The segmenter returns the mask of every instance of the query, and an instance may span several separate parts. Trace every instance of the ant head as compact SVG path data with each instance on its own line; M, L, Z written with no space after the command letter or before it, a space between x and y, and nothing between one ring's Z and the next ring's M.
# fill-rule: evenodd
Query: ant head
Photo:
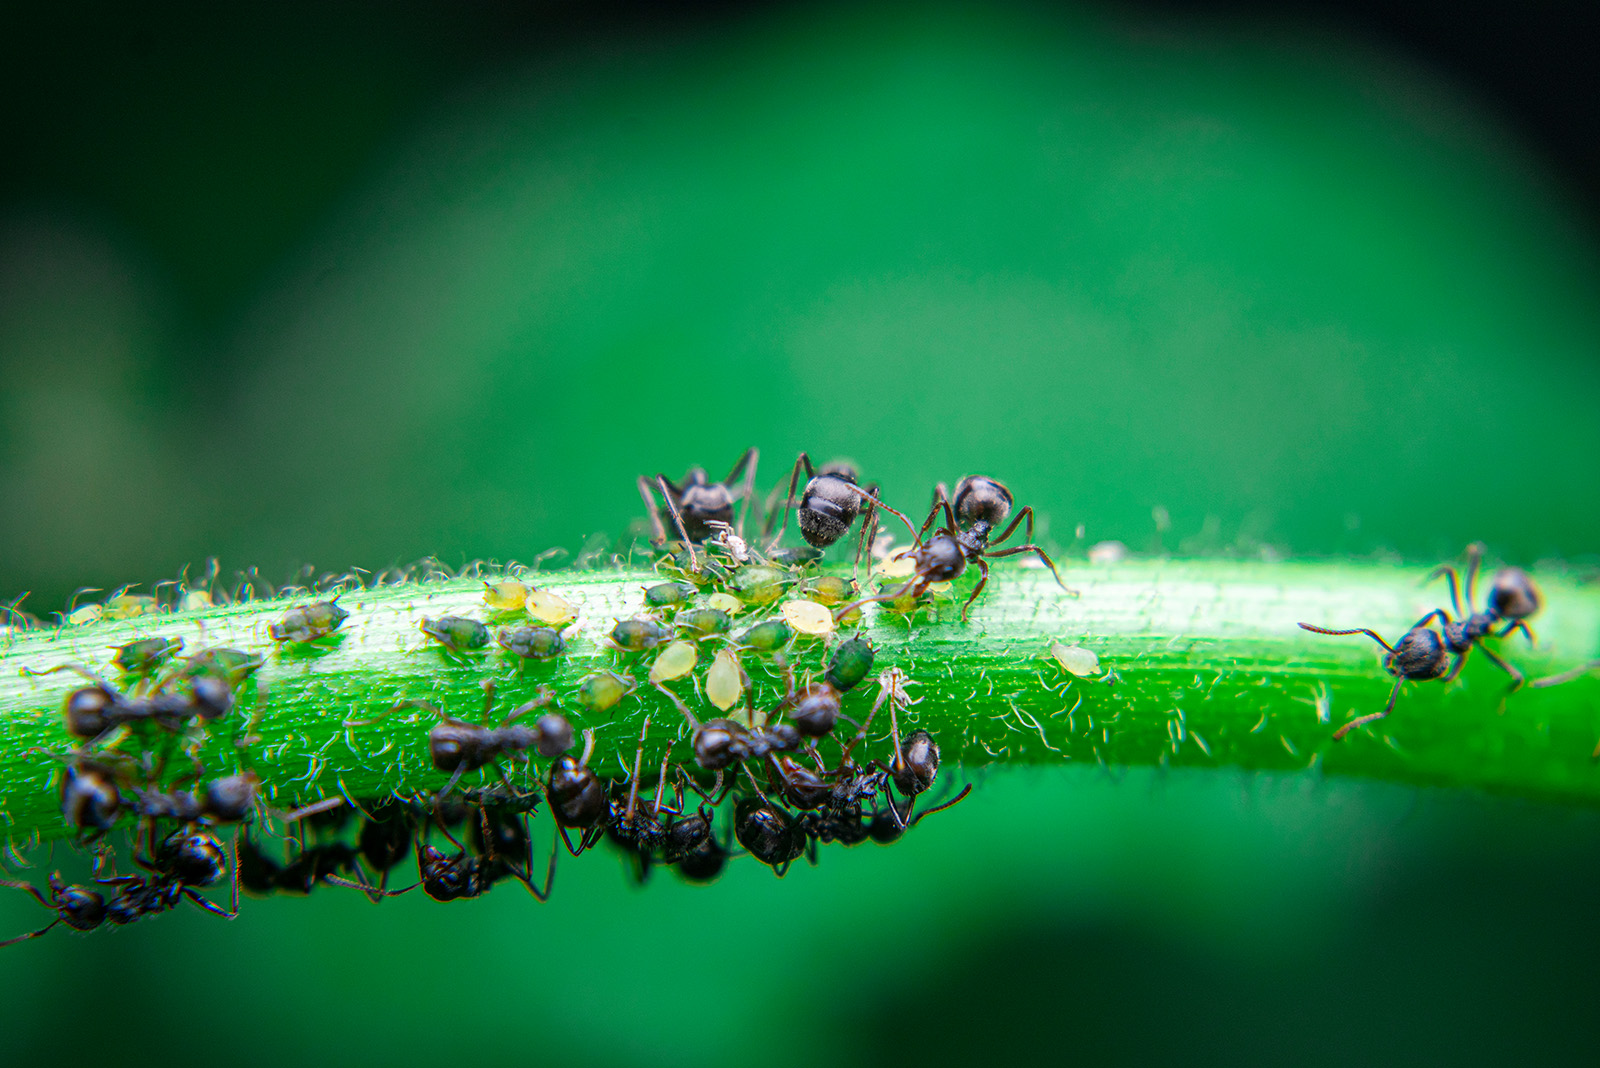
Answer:
M1542 606L1542 596L1538 588L1525 571L1515 567L1504 567L1495 572L1487 603L1491 612L1507 620L1520 620L1528 618L1537 613Z
M782 810L755 799L744 798L737 801L735 813L735 832L739 843L761 862L774 867L791 862L804 851L806 838L803 832Z
M534 726L538 737L534 747L541 757L554 757L566 752L573 747L574 737L572 725L562 714L552 712L541 715Z
M174 877L179 883L186 886L201 887L212 885L222 880L228 871L225 851L215 835L204 831L180 832L168 836L161 845L159 855L162 870Z
M677 863L677 870L686 881L697 884L706 884L714 881L720 876L728 860L728 853L710 832L708 820L703 838L697 845L687 851Z
M1003 523L1011 511L1013 500L1011 493L1001 482L984 476L969 476L958 482L953 503L958 521L963 527L970 527L981 522L992 529Z
M925 545L918 549L915 555L918 574L929 582L940 582L952 580L961 574L967 563L966 555L960 544L948 532L940 531L934 534Z
M477 749L481 732L480 728L460 721L447 720L433 727L429 735L429 749L431 758L437 770L445 772L454 772L471 758L467 754Z
M51 877L50 884L54 901L61 921L77 931L89 931L100 925L106 917L106 905L103 896L95 891L79 886L62 884L58 874Z
M927 730L919 729L909 734L894 759L891 773L897 788L908 797L914 797L931 787L938 773L941 758L938 744Z
M794 726L800 733L809 737L822 737L833 731L840 713L840 694L831 684L824 682L809 686L800 693L790 712Z
M744 748L746 732L740 724L728 719L712 719L695 730L692 741L696 761L703 769L715 771L727 768L735 762Z
M105 732L110 725L107 714L117 702L117 695L102 684L75 689L68 697L64 707L64 715L68 732L77 738L92 739Z
M604 817L608 809L608 800L605 789L593 771L570 756L563 756L551 766L546 793L558 824L565 827L584 829L592 827Z
M61 794L61 811L68 823L83 830L108 831L114 826L122 806L122 800L115 781L109 769L92 761L67 765L63 775Z
M1393 676L1410 680L1423 681L1440 677L1446 673L1449 663L1449 652L1440 636L1432 630L1425 627L1416 627L1406 633L1396 645L1393 652L1384 657L1384 668Z

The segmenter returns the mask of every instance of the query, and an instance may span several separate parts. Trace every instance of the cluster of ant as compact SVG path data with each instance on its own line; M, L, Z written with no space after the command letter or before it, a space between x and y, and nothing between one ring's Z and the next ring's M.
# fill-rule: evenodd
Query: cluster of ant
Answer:
M1453 565L1442 565L1428 574L1428 581L1448 577L1453 614L1444 608L1432 609L1411 626L1394 645L1369 628L1331 629L1302 622L1297 625L1308 631L1330 635L1366 635L1383 647L1383 668L1395 681L1383 710L1359 716L1337 728L1332 737L1338 741L1355 728L1385 718L1392 712L1404 684L1409 681L1455 680L1474 648L1513 680L1506 696L1526 686L1544 688L1570 681L1600 667L1598 660L1564 673L1531 681L1517 668L1484 643L1488 638L1503 639L1520 630L1531 645L1535 637L1527 621L1543 608L1544 597L1530 576L1520 568L1508 566L1495 570L1483 609L1476 608L1476 584L1485 547L1475 542L1466 549L1467 564L1464 581Z
M702 720L668 684L688 669L652 670L650 682L681 714L693 760L674 763L670 744L655 768L643 764L651 718L645 716L631 767L614 779L591 768L595 730L576 731L547 687L491 725L497 686L485 681L482 723L459 718L417 699L396 701L438 716L427 737L431 762L448 779L437 793L360 799L339 795L290 813L272 813L257 796L258 779L249 770L201 782L201 772L164 788L161 765L94 752L100 741L121 730L144 742L153 729L198 745L207 727L230 713L237 689L264 660L238 650L209 649L180 660L181 640L152 637L122 646L114 662L125 674L120 687L78 665L61 665L87 681L64 699L65 726L81 746L66 758L60 794L64 819L97 852L94 882L72 885L53 872L44 888L5 879L56 913L51 923L0 945L37 937L60 923L81 931L156 915L185 901L225 917L238 915L238 893L307 893L321 884L352 888L376 901L417 889L439 901L477 897L502 880L516 881L542 902L550 893L560 852L578 856L605 840L623 851L639 880L660 864L699 884L718 878L729 858L746 852L781 875L802 855L815 864L819 844L893 843L921 819L966 798L970 785L939 805L917 807L937 782L941 749L927 730L900 731L912 680L893 666L877 673L878 696L860 723L844 712L843 698L871 676L877 654L860 634L834 644L819 678L800 678L790 657L796 630L783 618L760 618L735 639L718 595L770 608L788 586L800 584L813 604L837 606L817 633L831 636L866 603L915 599L974 564L982 576L962 610L963 619L988 580L988 559L1033 551L1055 572L1045 551L1030 543L997 549L1034 516L1026 507L1000 532L1013 507L1010 492L995 479L968 477L951 496L941 484L920 531L843 464L815 470L803 453L795 464L776 533L770 519L757 546L733 523L733 504L750 496L757 457L752 448L721 484L694 470L680 485L657 476L658 508L647 480L639 479L668 581L645 590L646 615L615 623L607 642L623 658L665 645L659 669L677 636L727 641L724 675L747 683L736 650L768 658L783 680L783 693L760 710L744 685L722 686L708 673L705 695L726 714ZM898 515L912 535L910 581L865 597L851 580L806 569L861 521L856 563L875 537L879 509ZM269 629L279 646L307 646L335 636L348 615L335 599L295 607ZM494 636L506 653L530 660L560 656L570 633L551 626L517 626ZM488 646L488 628L464 617L423 620L422 631L454 655ZM630 676L605 671L584 681L574 698L588 713L605 712L635 686ZM536 622L560 623L560 599L509 583L491 584L485 598L494 608L524 596ZM554 824L550 857L542 878L536 877L529 821L547 808ZM132 875L118 875L110 836L123 820L132 820ZM890 723L887 755L866 759L870 726L886 704ZM808 548L779 547L792 507ZM290 829L276 851L257 834L276 818ZM842 721L854 726L829 761L820 748ZM391 886L393 873L414 857L417 878L410 886ZM226 909L201 891L232 881L232 904ZM461 788L464 775L489 774L489 783ZM525 769L515 785L506 764ZM534 757L550 761L540 775Z

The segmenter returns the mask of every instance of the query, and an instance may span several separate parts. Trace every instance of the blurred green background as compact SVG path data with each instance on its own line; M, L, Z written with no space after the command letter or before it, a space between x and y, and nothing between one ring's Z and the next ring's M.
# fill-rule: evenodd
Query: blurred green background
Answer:
M202 6L13 5L0 55L10 145L0 182L0 594L45 614L80 587L156 581L209 556L283 580L297 566L376 568L425 556L518 558L623 530L639 510L633 475L703 463L719 475L748 444L763 449L762 484L776 483L798 451L854 457L891 500L919 507L932 484L977 469L1003 478L1049 522L1052 539L1152 543L1155 507L1170 512L1169 550L1445 558L1476 537L1510 560L1582 559L1599 551L1600 279L1592 204L1478 88L1339 21L1069 4L630 9L551 4L513 20L490 4ZM548 908L509 894L447 908L409 897L374 910L355 893L254 903L236 924L190 914L95 938L54 937L0 955L0 1039L18 1063L106 1055L261 1064L321 1056L431 1065L466 1053L692 1063L973 1059L1006 1034L1085 1061L1171 1062L1231 1043L1230 1063L1590 1060L1598 830L1592 815L1369 786L1223 777L1073 772L995 775L978 794L889 850L836 851L779 884L749 863L709 891L662 885L636 895L604 859L566 866ZM35 924L37 908L12 893L0 899L4 932Z

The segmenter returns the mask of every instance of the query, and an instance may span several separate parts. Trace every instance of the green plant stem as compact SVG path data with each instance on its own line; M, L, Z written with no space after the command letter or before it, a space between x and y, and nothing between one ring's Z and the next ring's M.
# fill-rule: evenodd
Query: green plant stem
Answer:
M917 703L901 719L934 732L947 759L972 768L995 762L1098 762L1107 766L1182 765L1362 776L1590 803L1600 800L1600 769L1590 757L1600 728L1600 675L1505 697L1508 678L1481 656L1471 658L1458 682L1407 684L1393 715L1335 743L1332 730L1355 714L1380 710L1392 684L1370 639L1311 635L1294 624L1373 628L1392 641L1443 597L1443 585L1424 587L1415 569L1371 564L1140 561L1068 572L1082 598L1066 598L1041 569L1000 566L964 625L958 618L970 581L911 622L880 607L868 607L863 630L878 647L875 673L893 665L908 674ZM69 673L29 674L72 661L110 676L111 646L151 635L182 637L188 651L220 645L263 653L268 659L232 716L214 725L195 749L209 776L253 766L272 805L284 809L342 791L355 796L438 788L445 778L429 764L426 737L435 717L420 709L391 710L402 699L422 699L462 718L479 716L485 678L498 679L497 715L550 686L576 726L597 728L596 766L615 773L623 753L631 758L643 714L651 715L651 760L671 741L676 760L690 761L683 716L644 681L654 654L623 655L603 643L614 619L638 614L651 572L551 572L538 581L578 606L582 629L557 662L524 664L498 651L455 657L423 639L418 621L453 613L488 619L480 580L435 581L346 592L339 603L352 613L336 641L317 646L274 645L266 629L297 599L261 600L208 610L9 634L0 654L0 826L14 837L65 833L56 805L57 760L72 745L60 720L63 697L81 683ZM1538 648L1516 637L1496 645L1533 678L1570 670L1600 649L1600 592L1543 575L1548 608L1536 621ZM571 697L580 679L603 668L630 672L643 685L607 714L586 717ZM773 706L783 691L771 659L744 653L756 709ZM1071 677L1049 654L1056 640L1099 655L1100 677ZM707 642L693 677L671 684L702 719L719 714L697 692L717 642ZM789 654L800 673L819 675L828 653L817 640L802 639ZM879 690L871 680L845 696L845 714L863 718ZM874 722L868 752L887 753L887 715ZM122 739L123 752L177 739L157 734ZM769 606L738 617L736 633Z

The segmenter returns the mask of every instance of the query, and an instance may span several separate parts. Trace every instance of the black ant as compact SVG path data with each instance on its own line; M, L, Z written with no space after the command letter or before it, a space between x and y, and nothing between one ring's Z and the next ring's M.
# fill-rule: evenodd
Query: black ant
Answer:
M801 732L791 723L776 723L757 728L747 727L731 719L719 718L701 722L675 692L657 682L656 687L672 701L690 724L692 730L691 741L697 764L703 769L719 773L735 764L752 759L759 760L773 753L791 751L799 748L802 741Z
M541 688L539 696L512 710L497 728L472 723L448 715L429 702L414 698L399 702L393 708L416 707L437 714L442 721L429 732L429 751L434 764L439 771L451 773L449 779L438 795L441 800L448 796L465 773L493 765L502 782L510 789L498 760L508 755L526 762L528 749L533 749L542 756L553 757L571 747L573 739L571 724L560 714L548 713L540 717L533 727L513 723L520 716L549 704L555 698L552 690ZM483 719L487 721L495 700L495 682L491 679L481 683L484 694Z
M1465 582L1465 597L1455 569L1447 564L1437 568L1427 577L1431 580L1442 575L1449 577L1452 603L1459 620L1454 622L1444 610L1434 612L1442 622L1445 646L1458 658L1445 679L1447 683L1459 673L1468 653L1476 645L1489 660L1513 678L1512 693L1527 682L1522 673L1482 644L1484 637L1504 638L1520 628L1531 643L1534 636L1525 621L1542 608L1542 596L1530 577L1521 568L1503 567L1494 573L1485 611L1473 611L1474 587L1484 549L1482 543L1474 543L1467 548L1468 566ZM1497 635L1492 629L1501 622L1507 624Z
M87 932L100 926L108 918L105 897L100 892L86 887L66 884L57 871L49 876L48 883L50 894L48 898L35 887L25 882L0 879L0 886L26 891L42 905L56 913L56 918L41 929L0 942L0 948L42 936L59 924L65 924L76 931Z
M443 902L480 896L506 876L514 877L540 902L547 902L553 883L557 855L553 850L542 890L534 886L531 876L531 840L522 817L525 812L526 795L513 795L513 799L504 804L486 800L479 803L474 833L476 852L470 851L444 830L459 851L452 856L427 843L419 841L417 847L420 883L428 897ZM387 891L396 895L407 891Z
M605 824L608 836L620 846L640 858L639 878L641 883L647 873L650 856L665 846L668 839L667 827L661 817L682 815L681 795L672 807L666 806L665 795L671 746L663 755L654 800L641 802L639 792L643 753L650 720L647 715L643 722L632 770L626 781L627 789L626 800L612 799Z
M595 746L593 730L584 730L585 745L580 759L575 761L570 755L563 756L551 766L546 782L546 794L560 834L569 852L575 856L592 846L602 832L610 806L605 787L600 779L587 764ZM569 828L582 831L579 847L574 848L567 833Z
M776 535L770 539L769 550L780 540L786 527L789 510L795 507L801 533L807 543L819 550L828 548L845 536L857 518L863 516L863 497L866 501L856 556L857 568L864 548L870 544L877 527L875 512L879 491L875 485L862 492L858 487L858 473L850 463L835 461L815 471L807 454L802 451L796 461L783 505L783 518ZM797 502L795 494L802 465L808 480Z
M889 780L908 801L904 816L890 797L890 810L902 828L918 796L933 786L941 764L941 752L938 743L928 731L920 728L907 735L903 743L898 726L897 710L916 704L905 687L913 684L901 670L892 667L879 676L880 693L862 727L845 751L841 765L848 766L850 750L866 736L872 720L883 705L888 704L891 718L892 755L888 763L875 765L887 773ZM959 803L971 792L970 783L951 800L923 813L928 815Z
M1316 633L1336 636L1364 634L1380 644L1386 651L1383 661L1384 670L1396 679L1383 711L1355 718L1334 731L1333 738L1336 742L1354 728L1386 717L1395 705L1402 686L1407 681L1425 681L1454 675L1461 665L1462 654L1457 654L1455 669L1450 666L1451 651L1442 637L1427 625L1436 617L1448 618L1441 610L1426 614L1405 633L1396 645L1392 646L1372 630L1365 628L1338 630L1323 628L1304 623L1297 624L1303 629Z
M971 607L987 583L990 574L988 560L1032 552L1041 559L1063 591L1075 598L1079 593L1065 585L1048 553L1032 542L1034 513L1030 505L1023 508L999 536L992 533L1010 514L1014 499L1008 489L996 480L981 476L969 476L958 483L954 505L942 483L936 487L933 507L919 532L907 517L883 502L877 504L901 519L915 538L915 549L909 553L917 573L900 588L857 600L834 612L836 622L866 603L898 600L908 593L918 598L934 583L952 581L971 563L979 567L980 579L960 611L965 623ZM997 550L990 546L1004 543L1025 522L1025 544ZM925 543L923 539L942 512L946 521Z
M698 467L691 469L680 484L671 483L662 473L657 475L653 484L644 476L638 476L637 485L651 522L653 533L652 544L659 547L668 542L664 521L669 515L693 557L693 546L711 540L717 533L714 523L731 526L733 522L733 505L740 500L749 500L759 457L758 449L752 447L744 453L724 480L714 483L710 482L706 470ZM655 496L658 490L666 507L662 509ZM743 535L742 516L737 531Z
M70 692L64 703L63 711L67 732L91 746L120 726L141 722L152 722L166 731L178 732L195 717L208 722L224 717L234 706L234 693L228 682L210 675L198 675L190 680L189 696L163 691L144 697L125 694L99 676L77 664L65 664L36 674L49 674L63 670L72 671L93 684Z
M758 798L738 798L735 807L735 834L740 844L756 859L772 868L777 876L782 877L792 862L807 851L810 842L801 824L762 796Z

